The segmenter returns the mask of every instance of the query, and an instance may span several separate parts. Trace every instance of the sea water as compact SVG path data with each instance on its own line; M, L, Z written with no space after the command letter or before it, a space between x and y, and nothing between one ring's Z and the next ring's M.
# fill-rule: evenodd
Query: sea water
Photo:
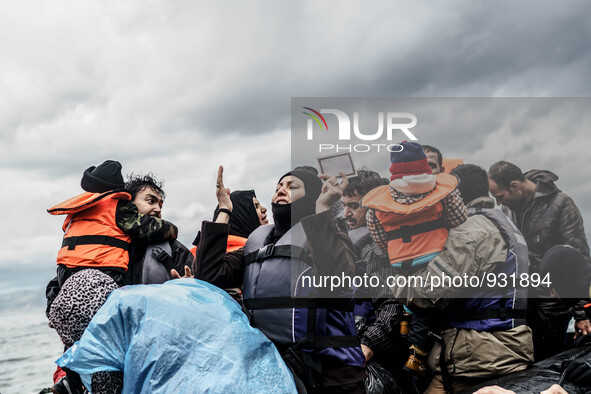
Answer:
M63 346L55 330L48 327L48 322L43 307L17 311L0 311L0 394L17 394L38 393L41 389L52 386L52 377L56 367L54 361L63 353Z

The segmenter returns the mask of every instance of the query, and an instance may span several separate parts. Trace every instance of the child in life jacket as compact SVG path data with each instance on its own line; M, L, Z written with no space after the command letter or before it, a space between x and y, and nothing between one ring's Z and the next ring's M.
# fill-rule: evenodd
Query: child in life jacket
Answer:
M81 182L81 188L86 191L47 210L52 215L67 215L62 227L64 234L62 245L57 257L57 280L60 288L69 276L83 268L93 268L101 270L118 282L122 279L122 275L127 269L129 261L129 249L131 241L149 243L154 243L176 239L178 231L175 225L158 217L140 214L137 208L131 201L131 195L124 190L125 185L121 172L121 165L118 161L108 160L96 167L92 166L84 172Z
M363 197L362 205L367 208L367 225L372 238L389 257L391 265L400 274L409 275L426 264L442 251L448 234L448 228L454 227L467 220L467 210L457 189L458 181L455 176L444 173L433 175L421 143L404 141L400 145L400 150L390 154L390 184L372 190ZM427 376L426 357L434 342L428 335L429 331L437 332L437 319L430 314L414 311L409 336L411 353L405 367L422 375Z
M51 322L64 322L60 326L66 327L72 324L72 317L75 311L96 311L101 305L93 305L91 299L82 299L60 308L51 308L53 303L67 279L76 272L91 268L97 269L114 280L113 286L122 285L123 273L127 270L129 262L129 250L131 241L149 243L154 243L176 239L178 230L173 224L157 217L141 214L131 199L131 195L124 190L125 185L121 172L122 165L117 161L108 160L97 166L92 166L85 171L81 180L81 188L86 191L47 210L52 215L67 215L62 227L64 234L62 245L57 257L57 275L48 285L46 290L47 304L46 314ZM59 367L54 376L53 392L71 392L63 387L73 387L80 378L73 371L62 371ZM80 335L88 323L77 320L73 323ZM111 292L112 288L106 288L103 281L96 290L96 294L105 291ZM78 275L89 275L90 270ZM50 322L50 327L56 327ZM93 318L91 314L87 319Z

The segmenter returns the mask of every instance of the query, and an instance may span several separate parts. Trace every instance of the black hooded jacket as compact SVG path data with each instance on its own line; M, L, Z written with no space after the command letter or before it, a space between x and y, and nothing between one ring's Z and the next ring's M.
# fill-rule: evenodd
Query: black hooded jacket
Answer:
M227 252L228 235L235 235L246 239L260 224L259 218L253 202L253 197L257 197L254 190L233 191L230 196L233 205L233 209L228 223L214 223L219 214L219 206L214 210L213 222L203 221L202 226L193 243L197 248L192 270L195 277L208 282L224 289L241 287L244 269L243 262L243 248Z
M228 233L241 237L247 238L254 230L260 226L260 220L252 199L256 197L254 190L239 190L231 193L230 198L233 206L233 210L228 223L230 228ZM212 222L215 222L219 214L219 205L215 210Z
M529 249L530 268L531 272L538 272L541 260L545 252L553 246L563 244L572 246L581 252L587 260L591 261L589 254L589 248L583 225L583 220L580 212L572 199L560 190L554 183L558 178L553 172L542 170L530 170L523 175L537 185L532 199L519 211L512 211L505 207L503 209L517 226L525 238Z
M533 198L519 211L512 211L503 205L503 209L516 225L522 233L528 246L529 253L530 273L535 273L539 271L542 258L549 249L556 245L569 245L580 251L587 261L591 263L589 248L583 225L583 220L580 212L571 198L560 190L554 183L559 177L553 173L545 170L530 170L524 174L526 178L537 184ZM532 306L537 305L537 309L547 309L546 316L552 316L567 308L558 301L547 301L540 304L530 301ZM580 300L572 311L576 321L587 319L582 307L589 300ZM536 289L538 294L546 292L539 288L532 288L529 293L531 298L536 297ZM581 273L586 273L590 267L581 267Z

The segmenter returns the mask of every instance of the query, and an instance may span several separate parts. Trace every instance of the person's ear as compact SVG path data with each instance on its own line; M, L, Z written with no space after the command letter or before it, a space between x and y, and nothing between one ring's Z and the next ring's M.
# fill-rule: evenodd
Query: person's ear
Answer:
M520 182L516 180L512 181L511 181L509 185L509 190L514 193L520 190Z

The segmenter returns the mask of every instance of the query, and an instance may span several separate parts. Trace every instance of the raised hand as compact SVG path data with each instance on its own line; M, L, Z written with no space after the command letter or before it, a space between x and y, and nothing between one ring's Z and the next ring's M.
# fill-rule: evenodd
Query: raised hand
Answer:
M225 188L223 181L223 166L219 165L216 183L216 196L220 210L225 209L231 212L233 207L230 197L230 189ZM222 211L218 213L218 218L216 219L216 223L228 223L230 215Z
M333 204L342 196L344 190L348 184L348 180L345 174L341 170L341 176L343 180L339 185L337 179L333 176L325 174L318 175L323 181L323 183L320 195L316 202L316 213L320 213L330 209Z

